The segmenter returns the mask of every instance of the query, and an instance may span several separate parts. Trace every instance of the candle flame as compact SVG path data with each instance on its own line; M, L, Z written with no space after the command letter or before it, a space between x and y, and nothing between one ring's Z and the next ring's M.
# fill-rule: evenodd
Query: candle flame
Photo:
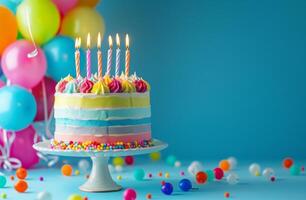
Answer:
M129 49L129 37L127 33L126 36L126 48Z
M91 40L90 33L88 33L87 38L87 48L89 49L91 44Z
M101 46L101 35L99 31L98 36L97 46L100 50Z
M112 48L113 44L113 41L111 36L109 35L108 39L109 43L109 47Z
M80 48L81 44L81 38L79 37L77 37L75 41L75 48L78 49Z
M118 32L116 35L116 42L118 49L120 46L120 38Z

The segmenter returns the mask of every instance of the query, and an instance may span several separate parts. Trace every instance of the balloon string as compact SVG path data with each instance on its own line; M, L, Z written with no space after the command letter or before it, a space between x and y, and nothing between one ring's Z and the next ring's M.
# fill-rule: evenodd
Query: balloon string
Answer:
M48 105L46 92L46 88L44 78L42 81L42 86L43 100L44 116L45 128L45 132L47 139L50 139L52 136L49 129L48 111Z
M28 8L26 11L26 18L28 30L31 40L35 48L33 51L27 54L28 58L32 58L36 56L37 56L38 52L38 50L35 42L33 36L30 22L30 18L29 13L30 13L30 9Z

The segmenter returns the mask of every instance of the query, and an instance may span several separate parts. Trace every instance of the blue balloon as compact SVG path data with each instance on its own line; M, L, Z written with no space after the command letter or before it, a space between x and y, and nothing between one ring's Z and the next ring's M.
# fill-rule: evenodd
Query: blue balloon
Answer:
M182 179L179 183L179 186L182 191L188 191L192 188L192 184L190 180L186 179Z
M7 8L12 12L15 14L16 14L16 11L18 6L21 2L21 0L17 1L19 0L0 0L0 6L3 6Z
M0 89L0 127L7 130L14 131L18 131L23 129L29 126L33 121L36 114L36 104L34 96L29 92L25 89L18 86L5 86Z
M51 77L55 80L58 81L62 78L66 77L69 74L73 76L75 76L75 46L74 42L71 38L64 36L57 36L54 38L45 45L43 47L47 60L48 65L47 74L47 75ZM80 53L83 58L84 53L82 49L80 49Z

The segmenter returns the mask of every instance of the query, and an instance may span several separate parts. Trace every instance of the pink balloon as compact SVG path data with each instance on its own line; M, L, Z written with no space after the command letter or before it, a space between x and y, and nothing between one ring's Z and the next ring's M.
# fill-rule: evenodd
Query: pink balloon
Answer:
M3 72L6 76L8 80L10 80L12 84L17 84L24 87L29 89L33 87L39 83L42 79L46 71L47 67L46 58L42 50L38 47L38 52L36 56L31 57L29 54L35 49L34 45L28 41L24 40L20 40L13 43L6 48L3 54L1 63Z
M56 5L62 16L63 16L69 11L73 8L75 7L78 2L78 0L52 0L55 5Z
M0 81L0 88L4 86L5 86L5 84L1 79Z
M30 168L32 167L39 162L39 158L37 155L36 150L33 149L32 145L34 144L35 130L31 124L30 126L20 131L16 131L16 137L11 146L10 151L10 157L14 157L20 160L22 164L22 167L26 168ZM0 133L0 145L4 146L3 145L3 131L1 128ZM8 132L8 136L10 137L11 133L12 132Z
M45 113L44 106L44 97L42 81L44 81L46 99L48 118L53 108L54 102L54 95L55 91L56 83L53 79L45 76L41 82L36 86L33 88L32 89L32 93L35 98L37 105L37 113L35 118L34 121L40 121L44 120L44 111Z

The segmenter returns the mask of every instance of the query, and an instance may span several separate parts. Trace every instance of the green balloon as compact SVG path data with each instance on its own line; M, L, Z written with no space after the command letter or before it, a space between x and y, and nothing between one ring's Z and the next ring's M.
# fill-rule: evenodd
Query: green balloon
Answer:
M49 0L25 0L18 6L16 16L17 18L18 28L20 32L25 39L31 40L30 32L29 29L30 29L33 36L34 41L40 45L44 44L54 37L58 31L60 24L60 15L58 10L56 6Z

